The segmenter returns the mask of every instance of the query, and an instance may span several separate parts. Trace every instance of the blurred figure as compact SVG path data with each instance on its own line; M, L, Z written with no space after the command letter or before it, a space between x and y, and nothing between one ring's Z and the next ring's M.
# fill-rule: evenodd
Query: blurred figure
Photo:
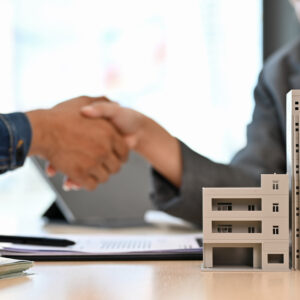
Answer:
M202 228L202 187L247 186L260 186L260 174L277 173L286 173L286 94L290 89L300 89L300 39L280 50L268 59L261 72L254 92L255 104L252 121L247 127L247 145L236 154L228 165L216 163L195 152L183 143L171 135L158 124L146 116L134 110L121 107L115 103L93 103L81 110L84 115L90 118L105 118L114 124L119 131L123 134L129 147L137 152L150 162L153 167L153 188L152 199L157 208L171 214L197 224ZM300 21L300 0L291 0L298 18ZM188 113L189 109L182 101L182 113Z

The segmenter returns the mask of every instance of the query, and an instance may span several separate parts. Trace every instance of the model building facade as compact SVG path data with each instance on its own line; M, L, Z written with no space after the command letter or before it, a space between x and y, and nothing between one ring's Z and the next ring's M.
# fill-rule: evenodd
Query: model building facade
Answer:
M205 270L237 270L246 269L273 271L278 270L289 270L289 182L288 175L276 174L269 174L265 175L261 175L261 187L255 188L203 188L203 244L204 248L203 257Z
M291 90L287 95L287 103L286 116L287 124L286 128L287 142L287 167L290 180L291 194L291 198L292 202L291 206L292 210L291 216L292 216L292 263L293 268L299 270L300 268L299 250L300 248L300 240L299 236L300 232L300 221L299 212L300 203L299 198L300 186L299 167L300 163L299 154L299 147L300 141L299 137L300 123L300 90Z

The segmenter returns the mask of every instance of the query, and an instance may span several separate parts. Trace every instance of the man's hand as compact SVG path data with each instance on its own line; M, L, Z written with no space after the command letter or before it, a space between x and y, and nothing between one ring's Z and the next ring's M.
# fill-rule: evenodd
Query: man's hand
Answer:
M179 141L167 132L167 131L154 121L148 117L132 109L122 107L115 103L111 102L94 102L87 106L82 108L81 111L86 117L93 118L104 118L111 122L119 131L124 137L129 148L134 150L146 159L158 171L177 187L181 186L182 166L182 162L180 145Z
M96 98L86 97L80 97L62 103L49 110L40 110L28 112L27 115L31 123L33 131L33 139L29 155L39 155L47 160L51 163L52 169L63 172L74 184L85 188L89 190L95 189L99 183L107 181L109 175L118 171L123 163L127 160L128 152L128 148L124 140L115 128L106 120L100 118L94 119L90 119L83 116L79 111L83 106L91 104L96 101L101 102L108 100L103 97Z
M143 139L147 137L146 129L148 123L154 122L144 115L132 109L121 107L118 103L112 102L94 102L89 105L82 108L81 111L84 116L91 118L104 118L111 122L119 131L124 137L129 148L137 151L143 142Z

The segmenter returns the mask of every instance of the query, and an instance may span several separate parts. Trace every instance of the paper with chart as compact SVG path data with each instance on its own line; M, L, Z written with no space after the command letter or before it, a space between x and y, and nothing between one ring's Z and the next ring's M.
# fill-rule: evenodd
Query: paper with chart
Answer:
M2 247L0 251L1 255L30 256L68 256L72 255L76 256L81 255L96 255L143 254L152 254L159 253L163 254L172 253L202 252L202 234L173 235L142 235L113 236L85 235L72 235L54 236L57 237L66 238L75 241L76 245L65 247L33 246L29 245L10 245Z

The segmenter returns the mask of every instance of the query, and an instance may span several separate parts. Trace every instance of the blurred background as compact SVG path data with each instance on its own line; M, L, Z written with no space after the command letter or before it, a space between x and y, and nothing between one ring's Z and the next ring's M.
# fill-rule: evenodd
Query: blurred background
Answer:
M0 0L0 78L1 112L24 111L32 109L50 107L61 101L81 95L105 95L125 106L139 110L153 118L194 150L216 161L227 163L236 151L245 145L246 124L250 122L253 108L253 90L264 59L282 44L294 38L298 29L295 18L287 0L243 0L118 0L103 1L95 0ZM31 162L27 160L25 168L0 177L0 215L40 215L55 197Z

